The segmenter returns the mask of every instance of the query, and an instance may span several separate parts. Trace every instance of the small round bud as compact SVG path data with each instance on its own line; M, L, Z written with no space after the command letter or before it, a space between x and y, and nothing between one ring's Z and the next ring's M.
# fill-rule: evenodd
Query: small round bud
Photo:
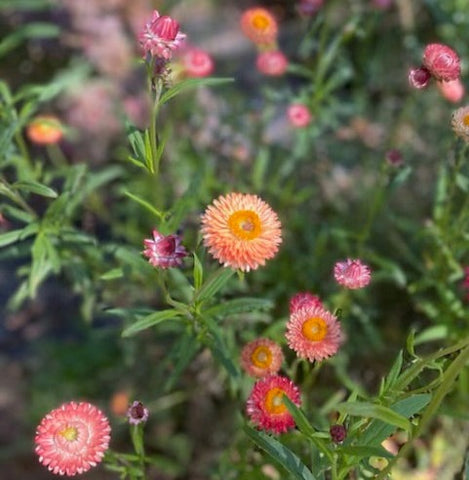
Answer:
M342 443L345 439L347 434L346 428L342 425L337 424L330 426L330 433L331 439L334 443L338 444Z

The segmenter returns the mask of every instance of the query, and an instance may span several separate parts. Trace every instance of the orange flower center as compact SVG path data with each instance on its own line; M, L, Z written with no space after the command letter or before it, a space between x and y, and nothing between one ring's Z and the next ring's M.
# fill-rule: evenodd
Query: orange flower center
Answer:
M328 330L326 321L320 317L313 317L308 319L303 323L302 328L302 333L308 340L313 341L319 341L323 340L326 335Z
M268 368L271 364L272 360L272 354L269 348L261 345L254 349L251 355L251 360L254 366L264 369Z
M228 220L228 225L232 233L241 240L252 240L258 237L261 233L261 221L259 217L255 212L248 210L240 210L231 215Z
M253 15L252 21L251 23L254 28L258 30L266 30L270 25L270 19L265 15L261 13L260 13Z
M265 408L269 414L276 415L282 414L286 412L287 408L283 402L283 396L285 393L282 389L278 388L271 388L267 393L264 403Z
M66 440L70 442L77 440L78 436L78 431L76 427L71 426L67 426L62 430L58 433Z
M462 118L463 124L467 127L469 127L469 114L465 114L467 115L464 115L463 120Z

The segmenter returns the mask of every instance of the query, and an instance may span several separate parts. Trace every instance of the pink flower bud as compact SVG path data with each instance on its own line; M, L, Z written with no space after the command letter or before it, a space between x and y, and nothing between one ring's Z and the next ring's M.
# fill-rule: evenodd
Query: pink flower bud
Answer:
M297 128L302 128L307 126L311 122L312 118L311 114L307 106L300 104L293 104L288 107L287 111L287 115L291 125Z
M413 88L420 89L425 88L428 84L431 76L430 72L424 67L418 67L420 68L410 69L408 76L409 83Z
M454 80L445 82L446 81L438 81L437 86L443 97L449 101L453 103L457 103L461 101L465 93L465 89L460 79L459 78Z
M168 16L164 15L165 16L160 16L153 20L150 26L150 29L154 35L158 36L161 39L167 41L173 41L176 37L179 30L179 23L175 20Z
M258 70L262 73L266 75L273 76L280 76L284 74L287 68L288 64L288 60L282 52L278 51L267 51L259 54L256 61L256 66Z
M182 62L186 75L190 77L205 77L209 75L213 72L214 67L214 63L211 56L204 50L197 48L190 48L183 54L182 58Z
M459 78L461 71L460 60L456 52L446 45L440 44L430 44L425 47L423 58L423 64L435 79L446 81L454 80Z

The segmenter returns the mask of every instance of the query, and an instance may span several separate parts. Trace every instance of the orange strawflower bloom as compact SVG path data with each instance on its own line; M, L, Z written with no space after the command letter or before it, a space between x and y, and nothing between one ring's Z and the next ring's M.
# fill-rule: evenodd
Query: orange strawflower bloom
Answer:
M216 259L225 266L246 271L254 270L265 264L266 260L274 257L282 240L281 235L281 224L277 215L268 204L255 195L236 193L230 193L215 200L206 210L202 218L202 231L204 244Z
M283 361L283 354L280 346L272 340L265 338L259 338L246 344L243 348L241 354L241 366L250 376L257 377L262 377L277 373L279 370Z
M63 136L63 128L61 122L57 117L50 115L41 115L34 118L27 127L26 134L31 142L42 145L58 143Z
M246 10L241 17L241 28L246 36L257 45L268 45L275 44L278 30L277 21L269 11L260 7L257 7Z

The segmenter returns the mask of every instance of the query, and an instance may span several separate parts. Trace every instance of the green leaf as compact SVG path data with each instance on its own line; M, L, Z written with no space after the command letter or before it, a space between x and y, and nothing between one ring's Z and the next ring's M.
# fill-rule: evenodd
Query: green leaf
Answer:
M301 409L295 404L291 400L287 395L283 395L283 401L291 414L294 420L296 425L302 433L308 437L314 437L316 433L315 429L312 426Z
M49 239L44 232L40 232L36 237L31 250L32 256L32 261L30 275L29 274L28 293L30 298L34 298L39 285L47 276L53 268L49 258L50 253L54 248L51 244Z
M198 351L199 347L195 337L190 334L186 334L181 336L179 340L175 345L166 359L166 363L174 361L176 363L172 366L171 373L165 383L163 389L164 393L170 391L186 367Z
M194 262L193 269L194 287L197 292L201 287L203 283L203 266L195 252L193 254L193 260Z
M53 198L57 198L58 196L57 192L51 188L45 185L41 184L37 182L29 181L19 181L12 184L12 187L19 190L30 192L46 197Z
M388 451L380 446L376 446L354 445L352 446L346 445L337 448L336 452L340 455L343 454L363 458L374 456L389 458L391 458L394 456Z
M199 302L212 298L227 282L234 274L235 270L228 268L222 267L213 273L207 280L200 289L195 295L195 299Z
M414 345L418 345L436 340L440 340L447 339L449 334L449 327L446 325L436 325L431 327L427 328L415 336Z
M384 387L384 391L388 390L390 388L394 385L394 383L398 377L402 367L403 361L403 352L404 351L400 350L397 357L390 370L390 371L385 380Z
M4 247L11 244L28 237L36 233L39 228L38 224L31 224L23 229L15 230L0 234L0 247ZM29 228L33 225L34 225L34 228Z
M224 302L220 304L203 311L204 315L211 316L217 316L224 317L233 314L245 312L262 311L270 310L273 306L273 302L271 300L267 299L247 297L224 301Z
M411 425L408 419L390 408L368 402L344 402L337 405L336 408L340 413L344 413L352 416L356 416L366 418L375 418L381 420L386 423L396 426L410 432L411 428Z
M32 22L21 27L16 28L14 32L3 39L0 43L0 57L4 55L18 46L26 39L35 38L48 38L57 37L60 33L60 28L56 25L50 23L38 22L34 23Z
M164 213L159 211L148 202L140 197L127 191L122 192L127 196L141 205L154 215L161 219L164 217Z
M120 268L115 268L106 272L100 276L100 279L105 280L111 280L124 277L123 276L123 270Z
M167 309L169 310L158 311L144 317L128 327L122 332L122 337L128 337L133 335L143 330L147 329L156 325L164 321L171 319L180 319L180 315L179 312L173 309Z
M278 441L262 432L257 431L247 425L244 425L243 429L249 438L284 468L296 479L301 480L316 480L315 476L312 473L300 459L298 456L285 446Z

